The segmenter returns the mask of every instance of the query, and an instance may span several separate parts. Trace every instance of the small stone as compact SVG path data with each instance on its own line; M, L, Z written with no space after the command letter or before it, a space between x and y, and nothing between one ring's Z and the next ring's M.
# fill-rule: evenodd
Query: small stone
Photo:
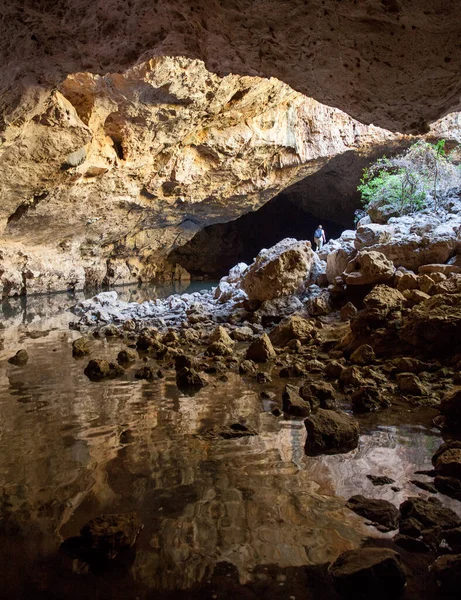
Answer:
M155 375L151 367L146 366L138 369L135 373L134 377L137 379L143 380L152 381L155 379Z
M381 486L388 485L394 483L395 480L386 476L378 476L369 474L367 477L371 482L374 486Z
M374 362L376 358L373 348L367 344L363 344L354 351L350 357L351 362L357 365L368 365Z
M307 437L305 445L305 454L312 456L323 454L331 454L346 453L356 448L358 444L359 436L359 427L357 422L342 411L336 411L321 409L307 418L304 423L307 431Z
M176 380L177 386L179 390L186 393L193 394L197 392L208 384L205 380L195 369L185 367L177 371Z
M352 405L352 409L354 413L364 413L373 412L390 407L391 403L389 399L384 397L381 390L375 387L369 386L363 386L354 392L351 399Z
M78 358L82 357L86 355L90 354L91 350L87 338L81 337L73 341L72 346L72 353L73 357Z
M209 356L228 356L232 355L232 348L231 346L219 341L215 341L209 345L207 349L205 354Z
M402 393L417 396L427 395L428 391L421 381L418 376L412 373L399 373L397 376L397 384L399 389Z
M352 302L349 302L341 308L340 313L340 317L342 321L348 321L354 317L358 313L357 309Z
M27 351L24 349L20 349L15 355L8 359L8 362L16 366L21 366L25 365L28 361L29 357Z
M128 365L133 363L137 360L138 356L136 352L136 351L133 350L128 348L123 350L119 352L117 358L117 362L121 365Z

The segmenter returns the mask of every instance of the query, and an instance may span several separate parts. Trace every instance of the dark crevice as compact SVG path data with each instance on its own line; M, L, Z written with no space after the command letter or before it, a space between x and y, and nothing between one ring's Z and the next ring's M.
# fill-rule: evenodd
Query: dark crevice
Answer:
M48 192L42 192L42 193L34 195L32 200L23 202L18 206L14 213L9 216L7 220L7 226L18 221L27 214L30 209L35 209L39 203L43 200L48 196Z

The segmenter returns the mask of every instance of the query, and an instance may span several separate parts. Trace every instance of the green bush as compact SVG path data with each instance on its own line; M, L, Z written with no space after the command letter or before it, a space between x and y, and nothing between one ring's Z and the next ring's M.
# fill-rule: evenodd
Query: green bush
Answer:
M358 189L361 194L362 203L373 219L373 211L377 220L384 222L391 216L399 216L419 211L432 204L437 209L442 203L447 191L461 184L460 169L453 164L452 155L447 155L445 151L445 140L441 140L434 144L420 141L412 145L406 152L392 158L382 157L364 171Z

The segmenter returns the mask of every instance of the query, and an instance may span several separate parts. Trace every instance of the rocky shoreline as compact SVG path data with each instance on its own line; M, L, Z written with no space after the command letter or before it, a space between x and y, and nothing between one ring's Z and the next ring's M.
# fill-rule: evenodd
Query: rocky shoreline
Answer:
M165 377L166 370L175 370L177 387L191 396L210 383L224 382L232 371L257 381L262 387L260 395L273 403L272 415L303 419L307 432L306 455L347 453L357 447L361 429L352 415L391 409L398 402L440 411L435 421L447 440L433 457L434 470L424 474L434 478L433 482L414 480L425 492L445 494L461 502L461 394L461 204L453 202L452 210L391 219L385 224L373 223L369 217L362 219L356 231L345 231L339 240L331 241L317 256L308 242L287 239L260 253L251 265L238 264L212 291L179 295L140 304L118 302L116 292L103 293L79 304L72 310L80 319L71 326L85 333L73 345L74 356L85 356L90 352L85 335L118 338L121 347L115 364L93 356L84 370L93 381L126 376L149 380ZM433 558L430 572L446 598L460 581L461 517L434 498L425 496L410 498L398 508L388 502L359 496L350 499L347 506L384 531L396 531L394 546L407 552L426 553ZM365 548L342 555L329 569L337 591L345 597L364 587L371 593L395 593L404 587L407 575L396 551ZM222 431L211 431L206 434L231 439L258 434L244 423L236 423ZM275 378L287 382L281 399L263 388Z

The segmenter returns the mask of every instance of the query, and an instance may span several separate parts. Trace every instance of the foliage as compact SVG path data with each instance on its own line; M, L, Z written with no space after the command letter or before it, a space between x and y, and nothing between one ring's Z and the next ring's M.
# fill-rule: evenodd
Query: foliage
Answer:
M415 143L404 153L392 158L382 157L364 171L358 189L361 194L363 206L368 209L375 207L384 208L389 216L409 214L419 211L430 205L438 208L449 190L461 186L461 176L460 169L453 164L453 153L447 154L445 150L445 140L440 140L434 144L422 141Z

